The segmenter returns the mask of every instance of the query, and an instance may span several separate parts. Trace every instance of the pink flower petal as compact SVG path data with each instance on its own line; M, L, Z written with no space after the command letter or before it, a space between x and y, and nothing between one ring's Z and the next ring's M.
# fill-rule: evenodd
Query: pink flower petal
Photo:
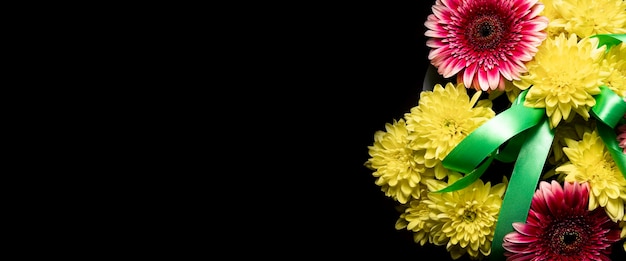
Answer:
M448 12L448 9L445 7L438 5L433 5L431 9L432 9L434 15L438 20L447 21L449 17L444 13Z
M544 190L545 197L550 211L554 216L558 216L561 214L557 212L560 208L560 206L564 205L564 200L563 191L558 182L554 181L549 185L545 187L551 187L548 189ZM546 183L548 182L544 182L542 183Z
M495 67L487 70L487 75L489 87L490 90L494 90L497 89L501 78L500 76L498 67Z
M444 61L444 62L440 67L440 68L444 67L441 73L444 78L448 78L453 76L453 75L457 73L464 68L465 64L465 60L455 59L448 59Z
M486 91L489 90L489 82L487 73L488 72L481 68L479 69L478 70L477 75L479 86L482 91Z
M541 4L539 5L535 5L530 8L531 11L532 12L526 15L530 18L534 18L538 17L541 12L545 9L545 5ZM540 18L545 18L547 21L547 18L546 17L542 17Z
M474 70L472 70L468 67L469 68L464 69L462 73L463 74L459 74L460 80L459 82L461 82L461 80L466 88L470 88L472 83L472 79L474 72ZM470 65L471 66L474 64Z
M448 8L452 10L456 10L459 6L459 0L441 0L441 3L448 7Z
M538 19L532 21L528 21L520 24L522 27L524 31L536 31L543 30L547 28L547 18L545 19L538 18ZM540 37L543 34L539 34Z
M512 224L512 225L516 231L523 235L528 236L532 236L536 235L542 231L537 227L528 224L520 223L516 223L518 222Z
M432 48L430 51L431 53L435 51L436 49L439 53L440 52L442 51L438 49L444 48L448 49L448 44L443 42L441 39L433 38L426 40L426 44L427 46Z
M515 0L517 1L512 1L514 2L510 5L517 7L518 10L527 10L529 9L536 4L537 4L538 0Z

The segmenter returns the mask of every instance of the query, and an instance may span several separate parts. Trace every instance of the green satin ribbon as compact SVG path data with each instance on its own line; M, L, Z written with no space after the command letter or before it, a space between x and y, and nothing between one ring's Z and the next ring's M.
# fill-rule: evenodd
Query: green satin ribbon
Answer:
M521 132L538 124L541 119L545 117L545 109L527 107L522 105L528 90L524 90L517 98L521 102L516 102L508 109L500 113L473 131L458 144L442 161L443 165L448 169L463 173L467 173L473 170L488 156L504 143Z
M438 193L450 192L458 190L466 187L470 185L482 176L482 175L487 169L494 159L496 154L495 150L488 159L477 168L468 173L462 178L456 181L452 184L440 190L434 192Z
M504 236L513 230L512 224L515 222L525 222L530 208L531 202L541 175L554 138L554 132L550 127L549 120L546 116L541 123L529 130L528 138L522 146L512 172L510 181L505 194L498 218L492 242L492 251L490 260L504 260L504 250L502 246Z
M621 43L626 41L626 34L597 34L590 37L594 38L594 37L599 39L599 47L606 45L608 50L613 46Z
M596 105L591 109L591 115L598 120L597 128L599 135L602 139L621 173L626 179L626 155L619 146L615 129L621 121L626 113L626 102L619 96L605 86L601 86L601 93L595 97L596 101Z
M516 99L510 108L500 113L472 132L447 155L442 162L445 168L462 173L469 173L454 183L443 189L435 192L448 192L458 190L468 186L481 177L493 160L495 158L504 162L514 162L521 147L524 143L524 138L526 135L520 133L538 124L545 116L545 110L522 106L528 90L524 90ZM498 152L499 148L507 141L509 141L508 145L500 152ZM518 134L520 138L513 138Z

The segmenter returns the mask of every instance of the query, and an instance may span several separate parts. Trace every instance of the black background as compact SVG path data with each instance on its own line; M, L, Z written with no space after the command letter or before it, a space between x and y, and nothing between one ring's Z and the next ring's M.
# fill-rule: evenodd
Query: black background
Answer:
M329 258L383 258L387 260L452 260L445 247L428 244L421 246L413 241L412 234L405 230L395 230L394 225L400 213L396 211L396 202L385 196L377 185L371 171L363 165L369 157L367 147L373 144L374 132L384 129L384 124L400 118L418 103L424 77L429 64L424 23L434 1L411 1L399 3L379 2L337 7L325 10L311 22L311 35L306 34L303 41L307 42L304 59L307 64L298 71L306 76L295 81L311 86L287 101L288 107L278 109L283 119L291 119L294 124L286 131L296 133L296 138L287 142L285 153L290 158L288 176L293 179L294 203L283 202L281 207L288 211L277 222L288 227L282 248L295 250L303 256ZM466 254L461 260L470 260ZM289 110L298 112L291 116Z
M434 1L411 1L410 3L394 4L379 3L350 10L355 15L345 23L346 29L339 32L339 38L345 40L336 52L340 67L334 66L339 79L345 80L332 86L337 86L334 107L340 109L325 116L337 124L325 127L328 132L336 132L339 136L331 138L335 143L334 163L320 177L334 183L336 195L332 200L333 208L326 208L328 219L324 224L332 224L333 229L326 233L322 245L329 246L334 254L346 257L377 257L387 260L452 260L444 246L425 245L421 246L413 241L412 234L405 230L397 230L393 227L400 214L396 209L396 202L386 196L376 184L371 171L362 165L369 157L367 147L373 144L374 133L378 130L384 130L384 125L400 118L413 107L417 105L425 74L429 64L424 23ZM325 175L337 175L332 178Z
M426 260L452 260L444 246L425 245L421 246L413 241L412 234L405 230L397 230L393 227L400 214L396 209L396 202L386 196L376 184L372 172L363 165L369 157L367 147L373 144L374 133L378 130L384 130L384 125L402 117L412 107L417 105L425 74L429 64L424 23L434 1L412 1L399 3L367 3L346 7L338 11L332 23L326 24L323 38L311 40L316 42L312 59L315 63L309 75L311 82L315 83L308 93L306 106L298 100L292 105L302 109L304 105L313 112L305 113L303 127L309 135L303 137L311 147L304 148L307 158L299 161L311 172L302 182L306 184L315 184L305 197L308 201L308 209L297 209L298 216L307 216L306 226L294 219L293 232L297 235L289 237L299 243L289 242L290 247L305 247L304 254L322 257L367 258Z
M376 4L359 11L358 19L347 23L349 27L345 32L351 36L339 57L346 59L345 71L347 75L346 84L340 89L349 90L337 103L344 113L331 115L328 117L339 117L337 128L343 138L338 144L345 142L346 147L336 155L337 165L346 169L335 174L340 176L339 196L335 200L341 203L337 206L339 215L331 215L338 223L339 227L326 236L338 238L332 241L337 252L348 257L353 256L378 257L390 260L405 258L416 260L449 260L449 256L444 247L437 247L430 244L424 247L414 243L411 232L395 230L394 225L400 213L395 209L396 202L386 196L374 182L372 171L364 167L363 163L369 158L367 146L373 145L374 133L378 130L384 130L384 125L402 117L409 109L417 104L424 77L429 64L426 42L424 22L430 11L431 1L411 1L411 4Z

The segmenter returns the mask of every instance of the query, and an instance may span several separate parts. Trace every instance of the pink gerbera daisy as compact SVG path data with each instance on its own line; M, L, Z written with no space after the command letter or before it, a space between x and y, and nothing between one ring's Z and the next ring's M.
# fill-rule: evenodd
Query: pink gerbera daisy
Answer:
M609 256L612 249L612 244L620 240L621 230L618 223L611 221L602 208L597 208L592 211L588 211L589 189L588 183L566 182L563 187L556 181L551 182L541 181L539 188L534 194L526 223L513 223L514 231L504 237L503 247L508 261L516 261L527 260L531 261L548 260L576 261L589 260L610 260Z
M467 89L471 87L477 90L505 90L505 80L518 80L521 73L527 71L524 63L532 59L542 41L546 38L547 18L538 14L543 10L543 4L535 0L437 0L432 9L433 13L428 16L425 25L428 30L424 33L429 38L426 43L431 49L428 58L442 76L447 78L457 74L457 80L464 83Z

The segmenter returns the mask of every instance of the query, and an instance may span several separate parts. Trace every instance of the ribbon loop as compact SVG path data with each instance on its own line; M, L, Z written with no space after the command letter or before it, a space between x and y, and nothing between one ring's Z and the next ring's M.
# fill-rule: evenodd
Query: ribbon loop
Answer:
M596 118L606 125L612 128L616 127L618 122L623 118L626 113L626 103L623 98L616 94L606 86L600 86L601 93L595 96L596 103L591 110Z
M454 148L442 161L443 166L448 169L463 173L468 173L472 171L493 152L504 143L516 135L534 126L544 117L545 113L544 109L531 108L520 105L515 105L497 115L493 118L473 131ZM527 90L518 95L518 99L521 99L520 104L524 104L523 103Z

